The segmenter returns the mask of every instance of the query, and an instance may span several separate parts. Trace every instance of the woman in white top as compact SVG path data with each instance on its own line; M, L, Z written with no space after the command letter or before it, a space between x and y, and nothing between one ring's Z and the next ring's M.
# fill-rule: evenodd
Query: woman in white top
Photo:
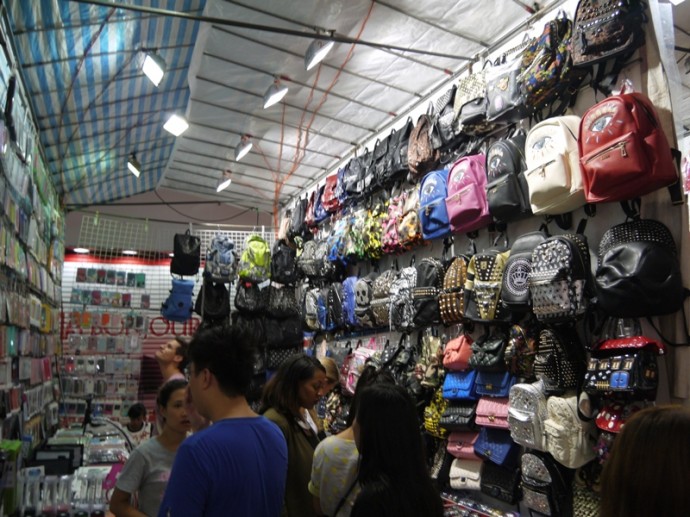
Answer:
M352 422L356 413L361 392L365 387L375 384L383 383L394 384L394 379L388 371L378 371L374 366L370 365L364 368L358 381L349 411L347 422L348 427L340 433L326 438L320 442L315 450L312 465L311 477L308 487L313 499L315 512L320 516L324 515L332 517L348 517L355 500L359 492L359 488L356 483L359 454L355 443Z
M161 434L143 443L132 451L117 480L115 489L110 501L110 511L117 517L156 517L163 497L177 449L187 435L191 427L185 404L187 380L175 379L164 384L159 391L157 399L158 410L164 421ZM134 505L132 499L133 494L138 494L138 504Z
M133 447L136 447L151 437L151 433L152 427L150 423L146 422L147 414L146 407L141 403L139 402L132 405L129 409L127 414L129 421L125 427L125 431L129 438Z

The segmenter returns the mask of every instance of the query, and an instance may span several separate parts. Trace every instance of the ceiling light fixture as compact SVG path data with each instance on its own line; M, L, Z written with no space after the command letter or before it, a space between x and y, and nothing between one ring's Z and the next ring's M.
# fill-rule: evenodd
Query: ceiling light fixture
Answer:
M175 136L179 136L187 130L189 126L188 122L183 117L173 114L167 121L164 125L163 128L167 131Z
M133 256L138 254L139 253L135 250L123 250L122 253L124 255L128 255Z
M331 40L315 39L309 46L305 55L305 67L307 71L310 70L323 60L334 45L335 42ZM328 32L324 31L319 31L319 34L327 34L332 36L332 31Z
M232 173L230 169L224 171L220 182L217 187L216 192L218 193L224 190L229 187L229 186L232 182Z
M277 76L273 83L267 90L264 95L264 103L263 108L266 109L276 104L282 100L288 92L288 87L281 84L280 80Z
M141 172L141 165L139 161L138 161L134 152L133 151L128 159L127 165L129 170L134 176L138 178Z
M243 157L247 155L251 149L253 145L250 139L250 136L245 134L241 137L241 141L235 149L235 160L240 161Z
M74 253L81 254L86 254L90 253L90 250L86 248L78 247L77 247L73 249Z
M156 87L159 85L166 71L166 65L165 60L154 51L149 51L146 55L142 67L143 72Z

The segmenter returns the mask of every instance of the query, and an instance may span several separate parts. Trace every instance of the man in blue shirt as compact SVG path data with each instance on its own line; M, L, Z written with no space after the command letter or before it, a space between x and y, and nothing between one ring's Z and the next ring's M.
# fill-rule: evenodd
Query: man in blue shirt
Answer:
M199 330L189 345L188 387L192 401L199 413L213 422L211 426L187 438L179 447L158 516L163 517L215 517L280 517L283 502L287 468L287 447L283 434L275 424L252 411L245 397L252 379L255 349L235 327L213 327Z

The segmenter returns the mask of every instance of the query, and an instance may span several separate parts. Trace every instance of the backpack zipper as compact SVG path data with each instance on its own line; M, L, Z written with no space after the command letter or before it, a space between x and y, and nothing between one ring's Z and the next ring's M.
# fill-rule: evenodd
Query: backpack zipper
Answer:
M596 154L587 159L585 163L589 163L597 159L602 155L607 154L616 150L616 149L620 149L621 155L624 158L628 156L628 151L627 153L626 147L627 141L622 141L596 153Z

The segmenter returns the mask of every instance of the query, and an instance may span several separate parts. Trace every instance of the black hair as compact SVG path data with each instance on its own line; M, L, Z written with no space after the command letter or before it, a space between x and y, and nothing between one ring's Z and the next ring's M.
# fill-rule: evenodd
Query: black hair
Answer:
M143 403L137 402L131 406L128 410L127 415L130 420L132 420L140 417L145 416L147 411Z
M395 380L392 374L386 370L381 370L372 365L365 365L356 384L355 391L351 401L348 415L346 421L346 426L350 427L352 424L356 414L361 396L362 391L368 386L381 383L395 384Z
M287 417L298 417L300 406L298 398L299 383L312 378L318 369L326 374L325 368L316 358L300 353L292 356L282 363L277 371L264 387L261 406L261 414L272 408Z
M188 347L189 362L194 364L196 374L207 368L215 377L222 392L228 397L246 396L252 380L256 355L256 350L244 333L237 326L220 325L218 326L200 328L194 335Z
M161 386L158 391L156 400L157 406L164 408L166 407L173 393L178 390L186 388L188 382L184 379L174 379L169 381L168 381Z
M427 471L423 441L414 402L404 388L386 383L377 383L362 389L356 416L359 427L359 441L358 445L360 456L358 479L365 495L371 491L375 493L384 490L388 490L388 497L397 498L405 502L405 507L410 509L404 515L442 516L443 511L441 499Z
M189 362L188 350L190 342L188 338L181 336L175 336L175 340L178 344L176 355L181 355L182 359L178 365L179 371L183 373Z

